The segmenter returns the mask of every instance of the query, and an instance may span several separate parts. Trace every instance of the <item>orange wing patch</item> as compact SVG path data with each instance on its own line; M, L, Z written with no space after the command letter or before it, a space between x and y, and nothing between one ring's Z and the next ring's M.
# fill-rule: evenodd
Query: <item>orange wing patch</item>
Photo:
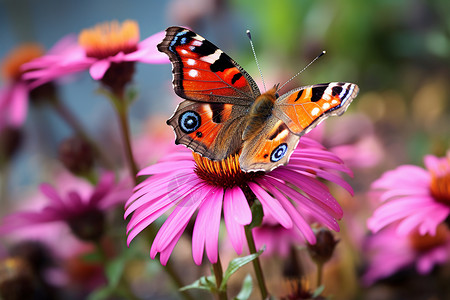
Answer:
M336 83L330 83L314 85L305 87L291 91L280 97L275 103L274 114L286 123L289 129L294 133L301 136L314 127L330 115L340 115L346 110L348 106L358 93L359 89L357 85L350 83Z

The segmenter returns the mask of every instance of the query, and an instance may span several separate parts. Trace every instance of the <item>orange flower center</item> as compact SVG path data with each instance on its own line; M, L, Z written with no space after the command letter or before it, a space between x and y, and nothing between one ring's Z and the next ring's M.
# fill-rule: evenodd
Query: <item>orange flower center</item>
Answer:
M139 28L137 22L130 20L126 20L121 25L118 21L107 22L99 24L92 28L83 30L79 36L79 43L86 51L86 55L89 57L94 57L100 59L116 55L120 52L126 53L130 53L137 50L137 45L139 41Z
M447 157L447 159L443 160L437 169L431 171L431 185L430 187L431 193L436 200L449 206L450 206L450 157Z
M1 65L1 70L3 78L7 80L19 80L23 73L21 70L21 66L26 63L36 58L40 57L44 54L44 50L42 46L38 44L34 43L28 43L20 46L10 51L4 58Z
M436 234L433 236L428 234L424 235L420 235L417 231L409 236L411 246L418 252L425 252L444 244L449 236L449 231L445 224L441 224L437 227Z
M264 172L243 172L240 167L239 160L239 154L231 155L225 159L220 161L213 161L198 154L193 151L193 156L196 163L195 171L198 177L212 185L227 188L231 188L244 185L248 182L264 174Z

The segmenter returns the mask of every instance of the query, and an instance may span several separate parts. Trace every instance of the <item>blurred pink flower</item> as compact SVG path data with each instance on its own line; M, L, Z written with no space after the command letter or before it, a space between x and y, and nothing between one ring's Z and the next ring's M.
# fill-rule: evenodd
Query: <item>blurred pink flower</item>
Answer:
M450 232L442 223L437 229L435 236L428 235L420 235L416 230L405 236L399 236L393 226L386 228L367 239L364 252L368 255L368 266L366 271L362 278L364 284L369 285L380 279L388 277L405 268L415 264L418 273L423 274L429 273L436 264L441 264L450 261Z
M333 230L339 231L339 226L336 220L342 218L343 211L320 178L339 184L350 192L351 188L335 171L351 173L337 156L324 149L320 144L308 138L302 138L299 146L292 155L289 165L280 167L268 173L260 172L244 173L239 166L239 156L230 156L225 161L214 162L200 156L183 147L176 147L177 151L168 154L157 163L142 170L138 175L152 175L136 187L134 194L126 203L125 217L133 213L127 228L128 244L144 229L170 209L175 208L157 233L150 251L150 256L154 259L159 252L161 264L166 264L176 244L194 213L198 211L193 231L192 246L193 259L196 264L201 263L205 247L208 259L213 263L217 262L218 252L218 238L222 209L226 227L232 246L239 255L242 251L244 240L244 225L251 223L252 215L245 194L254 193L262 205L264 213L271 216L285 228L296 227L309 243L315 243L315 235L303 215L308 214L321 223Z
M5 80L5 84L0 90L0 130L6 126L19 127L24 123L26 117L28 106L28 100L29 94L32 89L30 86L30 82L23 79L23 72L20 70L22 65L30 61L43 55L44 51L40 45L33 43L29 43L27 44L23 44L11 50L7 56L3 58L1 65L2 71L2 75Z
M372 188L378 190L382 190L379 197L379 201L383 203L377 208L367 222L367 226L372 232L376 232L388 225L395 222L400 221L397 226L397 234L405 235L417 228L422 235L429 233L434 236L437 226L445 220L450 214L450 151L446 157L440 158L430 155L425 156L424 160L426 169L421 168L413 165L404 165L385 173L377 180L372 184Z
M131 195L131 180L127 179L115 184L114 174L110 172L106 172L101 177L96 187L75 177L67 182L67 186L58 186L59 191L48 183L41 184L40 189L42 193L46 196L48 203L38 211L19 211L9 215L4 218L0 227L0 235L9 235L12 231L20 229L33 227L37 225L55 222L64 222L68 224L72 231L78 238L88 240L99 237L97 235L102 233L95 230L103 230L103 212L109 208L125 201Z
M254 238L256 246L259 249L265 245L266 248L263 254L264 256L278 255L282 257L287 257L292 245L300 244L304 244L304 240L300 233L296 231L294 227L287 229L280 225L274 218L269 215L264 216L263 222L260 226L253 229Z
M174 134L170 127L166 125L166 119L158 115L150 117L143 127L141 134L133 138L132 144L133 154L137 164L142 167L155 162L174 147L173 138Z
M34 60L24 66L24 69L28 71L24 76L25 79L31 79L35 80L32 85L33 87L53 80L62 76L82 71L88 70L92 78L96 80L101 80L113 63L134 62L139 62L151 64L168 63L167 56L157 50L156 46L164 37L165 32L159 32L139 42L139 29L138 24L134 21L128 20L120 24L116 21L100 24L93 28L84 30L79 34L78 42L66 43L60 50L59 54L49 54Z
M332 152L341 158L349 168L369 168L378 164L384 158L384 152L380 141L375 135L373 123L365 116L361 114L349 114L345 118L335 119L331 119L320 125L314 130L307 134L308 137L315 139L323 144Z

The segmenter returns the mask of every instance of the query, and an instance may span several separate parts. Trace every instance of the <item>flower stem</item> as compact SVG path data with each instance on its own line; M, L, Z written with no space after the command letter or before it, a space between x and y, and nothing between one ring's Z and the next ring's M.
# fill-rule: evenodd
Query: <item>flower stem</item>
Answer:
M323 268L324 264L322 263L316 263L317 269L317 288L321 286L322 284L323 272Z
M255 273L258 283L261 294L262 299L266 299L268 295L268 294L260 262L259 257L258 257L252 261ZM245 226L245 233L250 253L253 254L257 253L257 252L253 236L252 230L249 226Z
M222 291L221 289L220 291L220 287L222 283L223 277L223 271L222 266L220 261L220 257L218 255L218 259L217 262L212 264L213 270L215 277L216 281L217 293L217 299L220 300L227 300L227 294L226 289Z
M59 99L57 95L54 95L51 102L53 107L58 114L74 131L78 135L89 144L97 155L103 165L108 169L114 169L113 164L104 153L101 149L96 143L86 132L81 124L75 116L71 112L69 108Z
M119 98L115 102L115 106L119 122L119 126L122 134L123 141L125 154L130 174L133 179L135 184L137 184L137 177L138 169L136 164L134 158L132 150L130 132L128 118L128 107L126 99L124 98L122 93L122 95L115 95Z

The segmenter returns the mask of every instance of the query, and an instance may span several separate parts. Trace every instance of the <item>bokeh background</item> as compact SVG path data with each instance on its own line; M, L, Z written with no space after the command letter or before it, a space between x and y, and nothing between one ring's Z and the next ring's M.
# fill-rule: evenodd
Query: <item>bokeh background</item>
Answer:
M359 219L364 220L368 213L359 207L365 200L370 183L383 172L405 163L423 165L422 157L426 154L444 156L450 144L450 6L447 0L270 0L230 1L220 0L120 1L116 0L74 1L42 0L0 0L0 58L5 57L11 49L23 42L38 42L48 49L61 38L70 33L77 34L83 29L104 21L133 19L139 23L141 39L172 25L188 26L220 47L249 72L257 82L261 82L245 31L250 28L264 79L268 86L287 81L323 50L328 52L287 86L285 91L298 86L331 81L349 81L360 85L360 94L343 117L328 120L318 130L324 144L330 148L346 143L355 143L370 137L370 141L361 145L357 153L341 152L345 156L359 156L359 162L354 169L354 178L349 179L356 191L355 199L342 199L344 210L361 212ZM1 176L7 191L3 194L1 214L7 211L8 205L21 200L21 196L48 178L51 167L57 156L57 145L71 133L71 129L46 106L31 107L24 129L25 139L9 168L7 178ZM179 102L172 91L170 67L166 65L149 65L139 64L133 81L139 97L130 109L132 135L161 130ZM121 150L116 121L110 103L97 92L98 86L86 72L73 77L60 87L61 97L94 137L118 153L110 155L121 160ZM357 271L349 291L333 291L340 299L361 297L361 289L356 287ZM352 228L357 231L364 232L365 228ZM365 226L363 221L354 226Z

